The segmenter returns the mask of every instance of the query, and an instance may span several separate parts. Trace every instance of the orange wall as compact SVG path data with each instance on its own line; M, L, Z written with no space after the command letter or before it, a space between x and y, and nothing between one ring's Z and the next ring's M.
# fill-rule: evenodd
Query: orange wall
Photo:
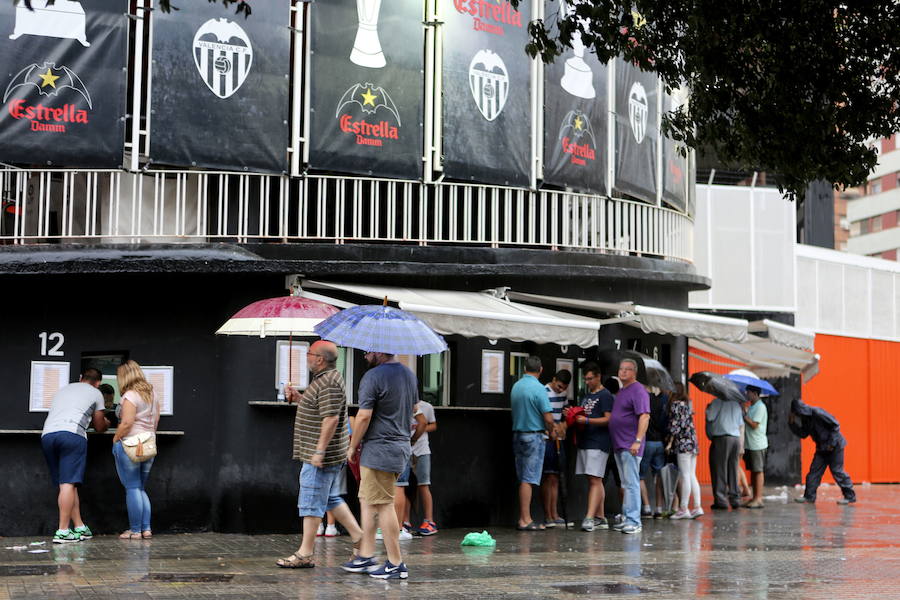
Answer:
M816 351L820 356L820 373L810 382L803 385L802 396L805 402L823 408L835 416L841 424L841 430L848 442L845 452L845 469L855 482L900 482L900 435L897 430L897 424L900 420L900 343L818 334L816 338ZM814 452L814 445L807 438L802 445L802 468L804 478ZM833 482L829 471L823 481Z
M713 399L712 395L699 391L694 385L688 384L690 397L693 405L695 426L698 438L699 450L696 473L699 481L705 484L711 483L709 467L709 440L705 434L705 410L707 406ZM707 371L722 374L726 374L735 369L746 368L744 364L735 363L725 358L691 348L688 363L688 372L692 374L699 371Z

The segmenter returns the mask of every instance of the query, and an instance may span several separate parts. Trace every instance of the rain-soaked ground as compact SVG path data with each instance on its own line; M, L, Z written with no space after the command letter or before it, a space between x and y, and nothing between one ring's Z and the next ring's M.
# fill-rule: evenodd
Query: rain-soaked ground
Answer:
M153 540L129 542L105 535L79 544L59 546L31 538L0 538L0 598L114 598L118 599L211 598L344 598L365 599L418 598L479 599L596 598L634 595L649 598L691 598L701 596L737 598L900 598L900 513L897 509L900 486L860 486L860 502L852 507L836 506L837 488L823 488L816 506L770 501L765 509L708 513L694 521L646 520L641 535L625 535L611 531L550 530L543 532L518 532L510 528L491 528L498 545L492 550L459 547L466 530L443 530L436 536L401 542L410 571L409 581L388 583L341 571L337 566L348 556L349 540L345 537L319 540L314 570L282 570L273 565L276 558L290 554L297 546L298 536L201 534L157 535Z

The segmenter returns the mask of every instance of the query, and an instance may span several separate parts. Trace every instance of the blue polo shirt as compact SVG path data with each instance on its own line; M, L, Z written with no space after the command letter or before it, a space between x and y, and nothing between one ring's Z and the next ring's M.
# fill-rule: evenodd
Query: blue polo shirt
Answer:
M526 374L513 385L511 392L511 402L513 431L524 432L545 431L545 426L543 414L553 412L549 401L545 387L532 375Z

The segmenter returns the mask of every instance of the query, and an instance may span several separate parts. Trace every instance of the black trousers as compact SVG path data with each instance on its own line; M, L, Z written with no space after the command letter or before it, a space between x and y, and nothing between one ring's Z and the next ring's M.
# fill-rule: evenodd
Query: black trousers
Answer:
M827 467L829 468L835 481L841 489L844 497L848 500L855 500L856 496L850 476L844 470L844 448L829 450L817 450L814 455L806 479L806 484L804 496L808 501L815 502L817 490Z

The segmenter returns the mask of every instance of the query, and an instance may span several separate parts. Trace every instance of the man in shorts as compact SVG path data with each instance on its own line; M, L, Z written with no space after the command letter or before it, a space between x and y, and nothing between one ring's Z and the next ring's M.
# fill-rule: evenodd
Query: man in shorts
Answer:
M399 542L400 527L393 505L397 479L407 464L411 455L410 434L410 415L414 414L418 396L418 382L416 376L392 354L366 351L365 358L371 368L362 378L359 389L359 408L347 457L350 462L359 462L361 475L359 494L362 517L363 536L359 550L350 561L341 566L347 572L366 573L373 577L383 579L408 579L408 570L402 559ZM375 549L376 515L383 535L388 560L379 567L374 558ZM359 443L363 444L360 456L355 456Z
M590 532L596 529L608 529L609 525L605 515L605 487L604 477L607 471L610 454L612 448L608 425L615 398L602 384L602 376L599 366L594 363L589 363L583 367L583 377L587 390L580 403L585 413L576 417L578 428L575 433L577 446L576 475L586 475L589 483L587 510L581 526L582 530Z
M561 443L565 438L565 423L562 419L563 410L568 400L567 391L572 378L571 372L565 368L557 372L549 384L545 388L552 411L555 426L557 433L557 440L551 440L545 435L545 450L543 468L543 477L541 485L541 494L545 517L544 527L566 526L566 522L558 515L558 501L560 465L566 465L565 447Z
M302 542L298 550L291 556L278 560L276 564L284 568L311 568L315 566L313 558L317 533L323 513L329 510L346 529L356 545L362 537L362 530L340 493L348 445L347 423L348 413L344 381L336 366L338 355L337 348L332 342L321 340L314 343L307 353L307 363L312 379L302 394L291 388L285 389L288 401L297 403L294 429L293 458L302 462L300 473L300 489L298 501L299 515L303 522Z
M754 509L763 507L763 498L764 474L768 444L767 435L767 409L760 397L761 390L754 386L747 386L746 395L749 401L743 408L743 419L745 426L745 450L744 455L746 467L751 473L751 481L753 497L743 506Z
M110 426L104 415L104 399L98 388L102 380L102 373L94 368L87 368L78 382L66 385L55 394L42 431L41 443L53 484L58 487L58 502L59 514L58 527L52 539L53 543L63 543L78 542L92 537L92 533L82 520L78 490L83 481L87 452L87 426L92 425L97 432L104 432ZM70 521L75 525L70 529Z
M414 431L412 440L412 459L398 481L398 488L403 481L408 486L410 475L413 471L416 478L417 494L423 519L422 523L415 532L423 536L430 536L438 533L433 514L433 499L431 491L431 455L429 434L437 430L437 424L433 405L421 399L418 404L418 409L415 416ZM410 519L411 502L404 502L403 529L412 530Z
M545 433L554 443L557 438L550 403L544 387L538 379L542 371L541 358L531 355L525 361L525 373L513 386L511 392L511 403L513 438L513 450L517 476L519 483L518 489L520 512L517 529L524 531L545 530L544 526L535 523L531 518L530 507L532 495L532 486L540 486L545 447L544 437Z

